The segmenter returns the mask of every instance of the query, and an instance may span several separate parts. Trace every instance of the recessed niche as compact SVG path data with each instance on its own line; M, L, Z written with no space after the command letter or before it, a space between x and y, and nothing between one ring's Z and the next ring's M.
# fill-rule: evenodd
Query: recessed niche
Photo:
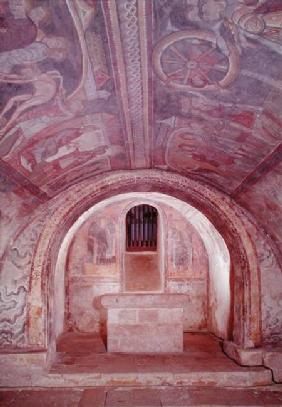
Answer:
M153 206L146 204L142 204L133 207L127 212L125 221L126 233L126 239L124 255L124 285L125 291L135 292L154 291L161 291L161 285L160 261L159 244L159 221L158 210Z

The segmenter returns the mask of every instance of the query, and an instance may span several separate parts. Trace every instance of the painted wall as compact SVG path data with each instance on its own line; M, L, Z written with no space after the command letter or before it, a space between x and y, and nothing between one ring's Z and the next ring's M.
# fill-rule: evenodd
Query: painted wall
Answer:
M207 306L208 256L201 237L198 232L186 218L179 212L163 203L161 204L165 214L165 223L167 227L165 246L165 257L167 274L166 275L166 291L172 293L180 293L187 294L188 298L187 306L184 312L185 326L186 330L197 330L206 329L207 325Z
M71 243L69 253L67 259L67 272L66 281L67 293L66 297L67 303L66 307L68 311L67 320L70 327L82 331L94 331L99 332L100 328L100 313L99 304L96 304L95 299L106 293L121 291L121 281L120 264L121 260L119 246L119 218L123 205L119 204L99 211L85 222L75 235Z
M261 178L250 188L243 192L238 196L237 200L252 213L253 213L261 224L271 236L276 243L282 254L282 226L281 228L282 220L282 162L276 167Z
M127 208L137 203L129 199L110 205L91 216L79 229L74 236L70 246L67 258L66 297L67 327L78 331L94 331L99 332L104 326L103 316L100 312L99 297L104 294L114 292L123 292L125 288L126 259L124 259L125 225L124 219ZM193 226L179 213L174 209L163 203L156 203L162 222L162 247L159 251L159 257L163 257L161 262L156 262L155 267L159 267L162 275L163 289L160 284L157 288L169 293L182 293L187 294L187 304L185 308L185 330L201 330L207 328L207 287L208 265L207 253L201 238ZM145 262L138 271L143 278L149 277Z
M277 167L267 173L249 189L241 193L238 197L238 201L251 212L254 214L278 248L282 254L282 164L280 163ZM265 244L262 248L261 262L265 263L267 272L261 272L262 301L262 310L263 314L262 321L263 331L268 333L269 341L272 336L272 341L280 340L282 325L280 318L282 305L282 297L280 287L282 287L282 274L276 259L270 254L270 248ZM281 255L276 258L281 262Z
M29 288L30 268L32 260L32 256L39 233L43 225L38 217L36 209L40 202L39 200L26 190L12 181L9 180L0 172L0 328L0 347L4 348L11 345L13 341L17 341L21 343L25 341L25 336L26 298Z

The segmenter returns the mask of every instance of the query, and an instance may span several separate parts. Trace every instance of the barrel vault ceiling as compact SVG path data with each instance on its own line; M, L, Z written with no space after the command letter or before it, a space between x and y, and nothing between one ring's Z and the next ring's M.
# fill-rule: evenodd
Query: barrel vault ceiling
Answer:
M0 0L0 168L1 176L23 186L42 200L49 198L78 181L94 175L117 170L156 168L176 172L205 181L233 196L255 183L281 161L282 151L282 0Z

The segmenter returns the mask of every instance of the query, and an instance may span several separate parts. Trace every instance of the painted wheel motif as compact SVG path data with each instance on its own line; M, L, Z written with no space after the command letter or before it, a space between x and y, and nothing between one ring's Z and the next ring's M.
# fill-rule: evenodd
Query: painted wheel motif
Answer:
M221 50L217 47L216 37L213 32L197 30L186 30L173 33L162 39L156 46L153 52L153 65L156 73L164 83L173 88L180 90L193 90L197 89L210 90L214 90L228 87L236 78L239 71L239 52L233 44L225 43L228 51L228 56L223 54Z

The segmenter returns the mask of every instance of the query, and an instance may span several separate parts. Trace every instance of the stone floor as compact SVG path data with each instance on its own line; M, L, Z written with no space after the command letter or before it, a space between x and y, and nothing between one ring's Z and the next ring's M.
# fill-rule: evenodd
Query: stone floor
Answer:
M90 341L90 337L72 338L70 347L70 337L64 337L60 340L58 348L57 359L49 371L49 378L57 378L60 387L66 387L70 383L75 386L93 386L93 382L99 386L158 386L166 385L179 386L195 386L202 385L247 387L272 384L272 375L270 370L262 367L244 367L240 366L226 356L222 351L221 342L211 335L205 334L191 334L184 334L184 353L165 354L131 354L107 353L97 338L95 343Z
M56 407L88 406L95 407L99 406L108 407L201 406L282 406L282 385L274 384L272 380L271 371L262 367L251 368L239 366L223 354L220 341L208 334L185 334L184 353L179 354L137 355L106 353L105 347L99 338L92 340L90 335L75 335L67 334L62 337L58 344L57 359L50 370L43 373L39 370L34 372L30 383L35 383L32 387L27 384L16 384L19 379L19 371L17 366L13 384L19 388L3 387L0 393L0 406L39 407L58 406ZM5 368L0 374L5 376ZM22 370L22 375L27 374Z
M0 392L0 406L29 407L136 407L150 407L161 406L165 407L190 406L241 406L255 407L262 406L282 406L282 388L277 385L266 388L246 389L216 388L174 387L134 388L118 388L58 389L8 390Z

